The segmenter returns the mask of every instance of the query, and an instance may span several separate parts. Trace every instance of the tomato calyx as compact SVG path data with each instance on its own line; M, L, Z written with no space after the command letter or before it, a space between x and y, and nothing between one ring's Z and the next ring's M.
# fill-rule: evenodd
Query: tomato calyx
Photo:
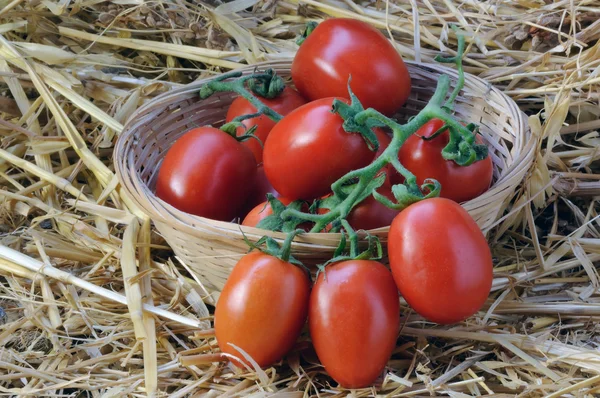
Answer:
M351 100L350 104L347 103L338 99L334 99L332 106L332 113L336 113L341 116L344 121L342 126L347 133L357 133L362 136L371 151L377 152L379 148L379 143L375 133L373 130L374 127L383 127L384 124L374 119L369 119L364 123L357 123L355 119L356 115L365 110L358 98L352 91L350 86L351 80L351 75L348 81L348 90Z
M259 222L256 227L273 231L290 232L297 230L298 226L307 221L311 221L304 218L300 218L292 216L290 217L283 217L282 213L287 210L297 211L300 215L306 215L306 213L301 212L301 208L305 205L306 202L301 200L294 201L286 206L280 200L270 193L266 193L267 201L270 205L272 210L272 214L266 217Z
M360 251L361 247L359 240L359 236L356 231L352 228L347 220L343 219L341 222L343 229L341 236L340 242L334 253L332 258L323 264L317 265L317 278L320 273L324 273L324 277L326 280L326 267L331 264L337 263L350 260L380 260L383 255L383 249L380 241L376 236L366 233L367 244L366 250Z
M488 156L488 147L484 144L479 144L475 143L475 135L467 136L463 135L453 127L448 127L450 138L448 145L442 150L442 155L445 160L451 160L461 166L467 166L484 159Z
M275 122L280 120L284 117L266 105L256 97L257 95L262 97L271 99L280 95L285 87L283 80L277 75L273 69L269 68L263 72L257 72L249 75L245 75L241 72L231 72L220 76L203 85L198 92L201 99L205 99L218 92L235 92L248 101L254 106L257 111L255 114L241 116L234 121L240 122L244 120L259 116L264 114Z
M296 41L296 45L301 45L306 39L314 30L318 25L318 23L314 21L309 21L308 23L307 21L305 28L300 35Z
M240 121L249 118L245 116L253 116L251 115L245 115L239 118L242 120L237 120L237 118L228 123L225 124L219 129L231 136L239 142L243 142L249 139L256 139L262 147L265 144L254 133L258 126L255 125L245 131L243 135L237 136L237 128L241 127L246 129L246 126ZM252 114L255 116L260 116L260 114Z
M274 239L268 236L264 236L254 243L248 240L246 236L242 233L246 244L250 247L250 251L254 250L258 250L264 253L277 258L281 260L301 267L308 272L308 269L298 260L292 256L291 251L292 242L296 236L305 232L303 229L297 229L288 233L285 240L281 245Z

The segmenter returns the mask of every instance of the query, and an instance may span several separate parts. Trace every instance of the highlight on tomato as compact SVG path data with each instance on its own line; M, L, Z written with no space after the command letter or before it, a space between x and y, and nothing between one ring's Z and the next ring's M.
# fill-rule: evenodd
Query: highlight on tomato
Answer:
M367 23L358 20L342 18L331 18L320 23L301 44L292 64L291 72L293 82L300 93L310 101L328 97L340 97L349 99L348 82L351 76L351 89L365 108L373 108L389 117L402 107L408 98L411 90L411 79L407 68L399 53L382 33Z
M441 324L450 324L462 321L479 311L484 304L491 290L493 275L493 266L491 253L487 241L477 224L464 208L452 200L444 198L431 198L408 206L393 220L388 236L388 255L393 276L400 293L411 307L419 314L430 321Z

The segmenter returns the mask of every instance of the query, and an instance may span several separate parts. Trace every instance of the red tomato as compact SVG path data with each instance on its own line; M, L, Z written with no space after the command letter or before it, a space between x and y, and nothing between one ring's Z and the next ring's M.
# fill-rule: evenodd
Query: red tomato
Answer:
M160 168L157 179L156 194L161 199L182 211L216 220L229 221L235 218L244 205L255 183L257 166L251 151L225 132L212 127L199 127L191 130L183 135L168 151Z
M374 153L368 147L362 136L357 133L348 133L342 128L343 120L339 115L331 112L333 98L326 98L311 102L296 109L286 116L272 129L264 149L263 157L265 173L275 189L283 196L292 199L301 199L310 200L321 196L331 191L331 184L350 171L365 166L374 159Z
M277 98L269 99L257 96L259 100L279 114L286 115L293 110L307 102L297 91L287 86ZM254 133L261 141L264 146L268 135L272 128L276 123L266 116L262 115L255 118L247 119L242 122L246 128L238 127L237 134L239 137L256 124L257 128ZM252 104L242 97L238 97L233 101L228 110L225 122L230 122L236 117L255 113L256 109ZM255 156L257 163L262 163L263 146L255 139L252 138L242 143L249 148Z
M247 202L246 210L251 208L265 201L267 193L271 193L274 197L280 197L279 193L275 190L267 178L262 165L259 165L257 171L256 182L248 199Z
M259 204L250 211L243 220L242 225L254 227L262 220L273 213L273 211L269 202L265 200L265 202ZM286 198L277 198L286 206L293 201Z
M357 230L369 230L391 225L392 222L399 212L398 210L390 209L376 200L373 196L370 196L364 200L352 209L347 218L347 220L352 227ZM378 192L386 197L395 203L396 201L389 186L384 185L378 189Z
M406 102L411 90L411 81L409 73L400 55L384 35L367 23L353 19L334 18L322 21L301 45L292 63L291 73L294 84L300 93L309 100L314 100L327 97L338 97L349 98L347 84L351 75L351 89L365 108L373 108L390 117Z
M236 264L223 289L215 308L215 334L221 351L235 356L243 362L247 363L240 354L230 343L239 347L252 357L261 367L266 367L281 359L294 345L306 321L310 291L310 281L306 272L294 265L264 253L255 251L246 255Z
M382 372L394 349L399 329L399 299L397 289L392 276L388 269L379 262L366 260L349 260L326 267L325 274L319 274L310 297L309 312L309 325L311 337L317 354L327 373L345 388L362 388L371 385Z
M483 305L489 294L492 285L493 271L492 257L486 239L476 223L466 211L456 202L443 198L431 198L408 206L393 221L388 236L388 255L392 272L400 293L414 310L428 320L441 324L449 324L461 321L476 313Z
M440 196L460 203L477 197L489 189L493 174L493 168L491 156L467 166L460 166L454 162L443 159L442 151L449 141L449 134L447 130L430 141L424 140L417 135L429 137L444 125L443 120L433 119L420 128L415 135L408 138L401 148L399 154L400 162L416 176L419 184L423 184L424 180L428 178L436 179L441 184L442 188ZM393 174L391 182L396 183L403 181L399 174ZM478 134L475 139L479 143L484 143Z

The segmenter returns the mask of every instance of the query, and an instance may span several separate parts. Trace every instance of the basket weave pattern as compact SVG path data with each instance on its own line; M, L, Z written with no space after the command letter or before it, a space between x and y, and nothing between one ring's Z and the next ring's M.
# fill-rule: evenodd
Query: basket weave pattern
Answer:
M252 241L265 235L283 239L282 234L194 216L175 209L154 195L155 179L162 160L170 146L189 129L205 125L219 125L223 123L227 109L236 94L230 93L219 93L201 101L198 96L199 88L207 79L161 95L135 112L127 123L116 145L114 158L117 175L127 194L153 221L157 229L173 249L176 255L198 275L208 291L220 291L234 265L248 250L241 231ZM512 100L482 79L466 74L464 88L454 105L457 118L481 125L481 134L489 147L494 166L494 185L483 195L462 204L486 234L509 204L517 187L531 167L534 156L534 144L524 116ZM440 65L407 63L413 85L411 97L396 118L402 121L415 114L426 105L433 93L440 74L446 74L455 80L458 74L452 69ZM293 255L310 265L329 259L339 241L339 234L305 234L297 238L293 246ZM261 69L272 68L285 79L290 75L291 61L278 61L254 65L241 70L246 74ZM385 243L388 227L371 231Z

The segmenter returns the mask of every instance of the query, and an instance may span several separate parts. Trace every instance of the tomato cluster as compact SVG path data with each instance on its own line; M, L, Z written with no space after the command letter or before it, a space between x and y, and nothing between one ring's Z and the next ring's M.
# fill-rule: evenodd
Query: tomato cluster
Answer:
M442 324L460 322L477 312L487 299L492 283L492 261L489 247L477 224L458 203L478 197L491 186L493 166L479 135L460 141L476 129L449 120L441 105L436 108L442 119L418 120L414 133L401 138L404 130L392 128L392 135L382 127L398 126L388 118L401 109L411 93L411 77L401 57L380 32L364 22L347 19L328 19L317 26L303 42L292 64L291 74L294 87L280 87L279 95L253 96L242 89L226 113L227 128L200 127L185 133L168 151L157 175L156 195L179 210L224 222L239 218L243 226L264 227L266 219L288 221L301 214L293 228L313 232L368 230L390 226L387 248L390 267L351 251L351 255L330 262L311 285L310 274L288 256L292 237L280 251L255 250L243 257L231 273L215 309L215 330L219 346L238 366L251 365L248 356L261 367L272 365L292 349L307 321L314 349L329 375L344 387L359 388L371 385L383 370L392 353L399 330L400 314L398 291L418 314L430 321ZM365 111L388 123L361 124L359 114ZM419 187L429 187L429 196L424 196ZM318 217L331 217L319 224Z

